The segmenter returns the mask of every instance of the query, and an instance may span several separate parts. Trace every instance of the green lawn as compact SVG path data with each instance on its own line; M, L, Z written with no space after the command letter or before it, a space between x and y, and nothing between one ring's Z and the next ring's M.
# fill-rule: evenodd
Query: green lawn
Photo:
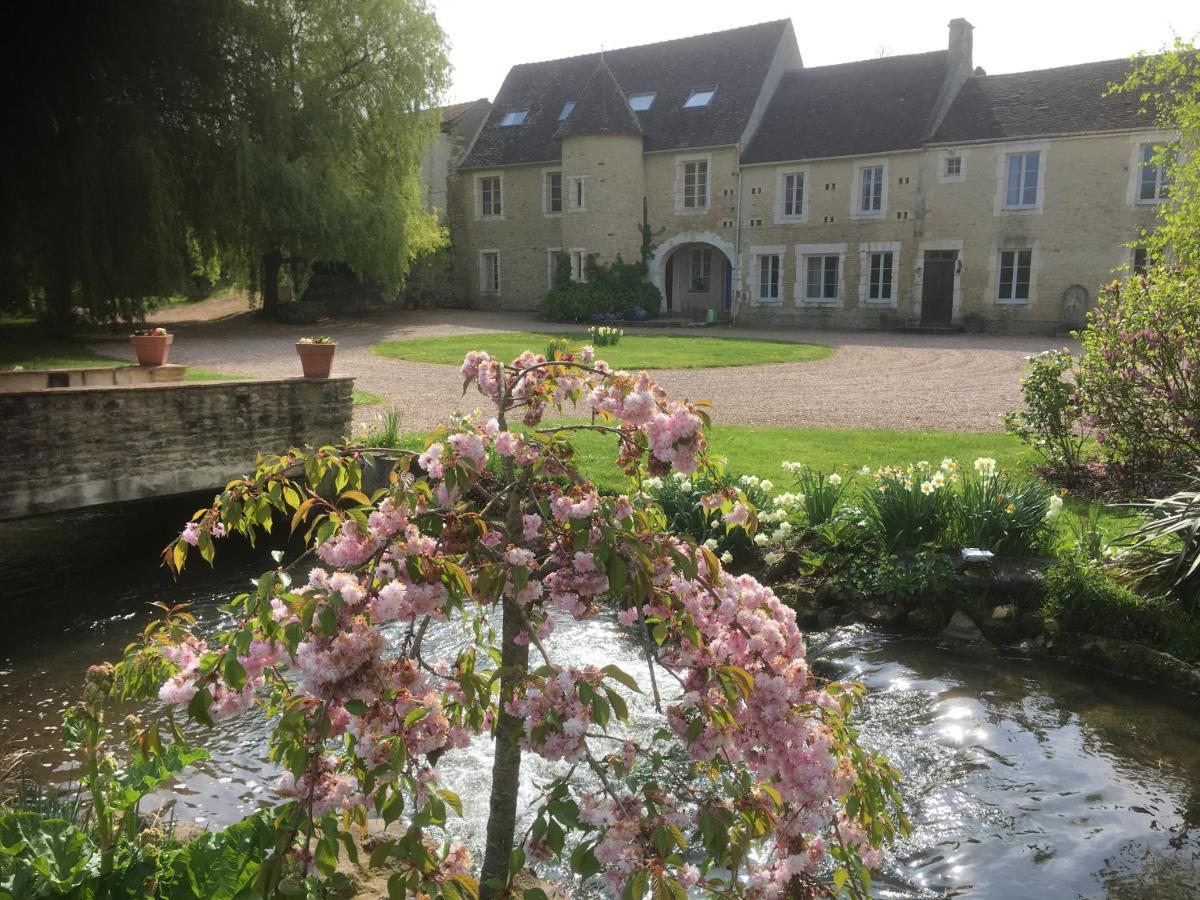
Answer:
M90 349L80 338L52 336L34 321L26 319L0 319L0 371L7 371L19 366L30 370L45 369L111 367L130 364L130 360L107 356ZM245 377L190 367L185 374L185 380L193 382L221 380L240 380Z
M625 335L617 346L597 347L597 355L617 369L647 369L737 366L818 360L830 355L834 349L823 345L778 341L684 335ZM574 346L581 346L590 342L585 331L570 333L508 332L449 336L439 338L385 342L374 345L372 350L382 357L420 362L460 365L467 351L483 349L495 357L510 360L526 350L544 353L552 340L566 338Z
M792 489L790 476L780 468L783 461L803 462L815 469L853 474L865 464L873 469L886 465L914 463L924 459L936 466L946 457L952 457L967 468L980 456L995 458L1000 467L1030 474L1038 458L1010 434L961 432L764 428L717 424L708 435L712 454L727 458L727 470L735 474L752 474L772 480L777 492ZM578 431L572 435L581 469L605 492L628 491L628 479L614 466L615 446L611 436ZM1060 543L1072 547L1080 520L1099 504L1067 497L1057 530ZM1128 531L1137 518L1128 511L1099 506L1099 529L1109 541ZM423 436L409 434L403 438L403 447L416 450L424 446Z
M355 388L352 393L354 406L371 406L380 405L385 402L385 398L381 395L371 392Z

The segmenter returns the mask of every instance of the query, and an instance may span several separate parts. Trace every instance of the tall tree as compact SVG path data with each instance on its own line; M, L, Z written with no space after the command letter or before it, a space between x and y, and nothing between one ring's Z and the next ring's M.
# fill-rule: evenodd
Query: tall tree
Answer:
M243 30L249 39L231 49L240 106L227 131L214 135L204 166L196 170L196 196L208 200L195 220L201 243L216 248L237 278L260 292L268 312L278 305L280 270L287 263L300 281L315 260L339 261L391 288L400 286L415 242L431 225L421 202L418 179L421 147L433 137L437 118L429 111L448 81L445 36L421 0L264 0L245 4Z
M264 293L265 306L275 305L280 267L290 261L301 274L314 259L338 260L390 287L403 280L414 238L425 239L417 179L420 147L436 127L428 111L448 81L444 35L422 0L125 0L106 4L45 3L32 8L28 27L7 30L9 114L20 130L0 144L0 187L6 210L0 221L0 283L6 291L30 291L45 305L57 327L67 328L76 304L109 319L136 313L143 299L177 292L199 257L220 261L236 279Z
M221 23L227 21L231 0L194 0L190 2L131 0L112 4L43 4L30 7L21 28L6 28L7 110L13 129L0 144L0 191L5 199L5 214L0 219L0 260L5 283L38 293L58 326L65 327L77 302L109 314L119 313L133 299L169 292L180 285L188 269L184 177L196 149L189 139L221 105Z
M1159 154L1158 162L1166 166L1170 184L1168 201L1161 205L1157 225L1146 239L1153 256L1184 267L1194 273L1200 273L1200 55L1194 42L1177 39L1172 49L1163 53L1138 57L1130 75L1116 90L1138 92L1147 112L1152 113L1163 130L1176 136Z

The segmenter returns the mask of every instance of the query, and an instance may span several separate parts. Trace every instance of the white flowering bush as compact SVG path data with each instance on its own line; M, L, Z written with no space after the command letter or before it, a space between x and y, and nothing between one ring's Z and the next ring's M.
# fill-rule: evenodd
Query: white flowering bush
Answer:
M113 672L115 695L154 696L203 725L259 707L272 721L270 756L283 772L268 845L248 844L232 895L322 895L346 887L338 857L392 868L389 895L449 898L519 896L515 881L526 865L555 858L583 879L598 875L614 895L682 898L690 889L717 897L867 896L885 845L905 827L892 766L860 746L849 720L863 689L821 680L810 671L793 613L753 577L729 575L712 549L669 533L647 479L683 484L708 469L703 406L673 401L646 376L615 372L585 351L522 356L508 364L473 351L461 367L466 388L474 384L495 408L491 418L456 418L419 453L329 447L260 458L255 476L234 481L164 551L165 562L178 572L197 554L210 561L225 535L255 536L282 515L306 538L303 557L267 572L228 605L229 626L201 634L184 609L167 609ZM581 666L553 657L544 640L563 619L587 620L604 614L639 629L651 677L645 686L614 666ZM439 782L438 761L481 739L494 749L490 797L488 826L482 864L446 834L447 821L465 802ZM570 433L584 428L610 435L635 487L629 496L604 496L574 467ZM545 787L526 833L516 832L520 761L528 752L562 764L563 775ZM763 521L744 488L723 483L696 497L696 504L740 532ZM616 729L628 717L629 692L649 691L664 726L643 740ZM351 837L370 815L401 826L360 861ZM594 416L593 424L540 427L546 411L580 403ZM454 657L430 658L423 644L430 627L461 632ZM367 472L388 474L383 486L371 491ZM157 722L141 726L143 735L166 733Z
M617 345L624 334L623 329L609 326L589 326L588 333L592 343L596 346L600 347Z

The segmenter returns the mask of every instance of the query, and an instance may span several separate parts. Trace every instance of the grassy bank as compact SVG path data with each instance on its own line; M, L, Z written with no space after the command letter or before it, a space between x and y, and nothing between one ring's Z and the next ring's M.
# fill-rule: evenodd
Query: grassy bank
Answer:
M1013 436L1000 433L983 433L795 428L761 428L731 425L716 425L709 434L712 452L726 459L728 471L738 474L751 474L772 480L776 491L791 490L790 476L780 468L783 461L799 461L815 469L852 474L865 465L872 469L927 460L936 466L944 457L951 457L968 466L978 457L994 457L999 467L1031 475L1037 457ZM1072 546L1091 516L1105 541L1110 541L1129 530L1135 520L1131 513L1067 496L1063 512L1056 524L1057 538L1065 546ZM628 480L615 465L615 444L610 436L581 432L572 435L581 469L605 492L628 491ZM418 449L424 446L423 435L406 435L401 439L405 448Z
M834 350L827 346L802 343L689 335L625 335L617 345L597 348L598 355L612 366L625 369L706 368L812 361L828 357ZM458 366L470 350L485 350L493 356L508 360L531 348L542 353L554 339L567 340L573 347L591 343L586 331L566 332L505 332L449 336L439 338L383 342L372 346L375 353L386 358Z

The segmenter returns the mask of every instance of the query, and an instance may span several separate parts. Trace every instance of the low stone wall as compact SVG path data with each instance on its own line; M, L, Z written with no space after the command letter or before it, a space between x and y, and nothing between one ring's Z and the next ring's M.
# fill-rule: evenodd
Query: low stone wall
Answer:
M335 378L139 385L0 393L0 426L5 450L0 456L0 519L223 487L229 479L252 471L257 452L280 452L291 447L339 442L350 433L353 378Z
M181 382L188 367L180 365L169 364L162 366L125 366L55 369L17 370L0 372L0 393L22 392L73 387L106 387L110 386Z

